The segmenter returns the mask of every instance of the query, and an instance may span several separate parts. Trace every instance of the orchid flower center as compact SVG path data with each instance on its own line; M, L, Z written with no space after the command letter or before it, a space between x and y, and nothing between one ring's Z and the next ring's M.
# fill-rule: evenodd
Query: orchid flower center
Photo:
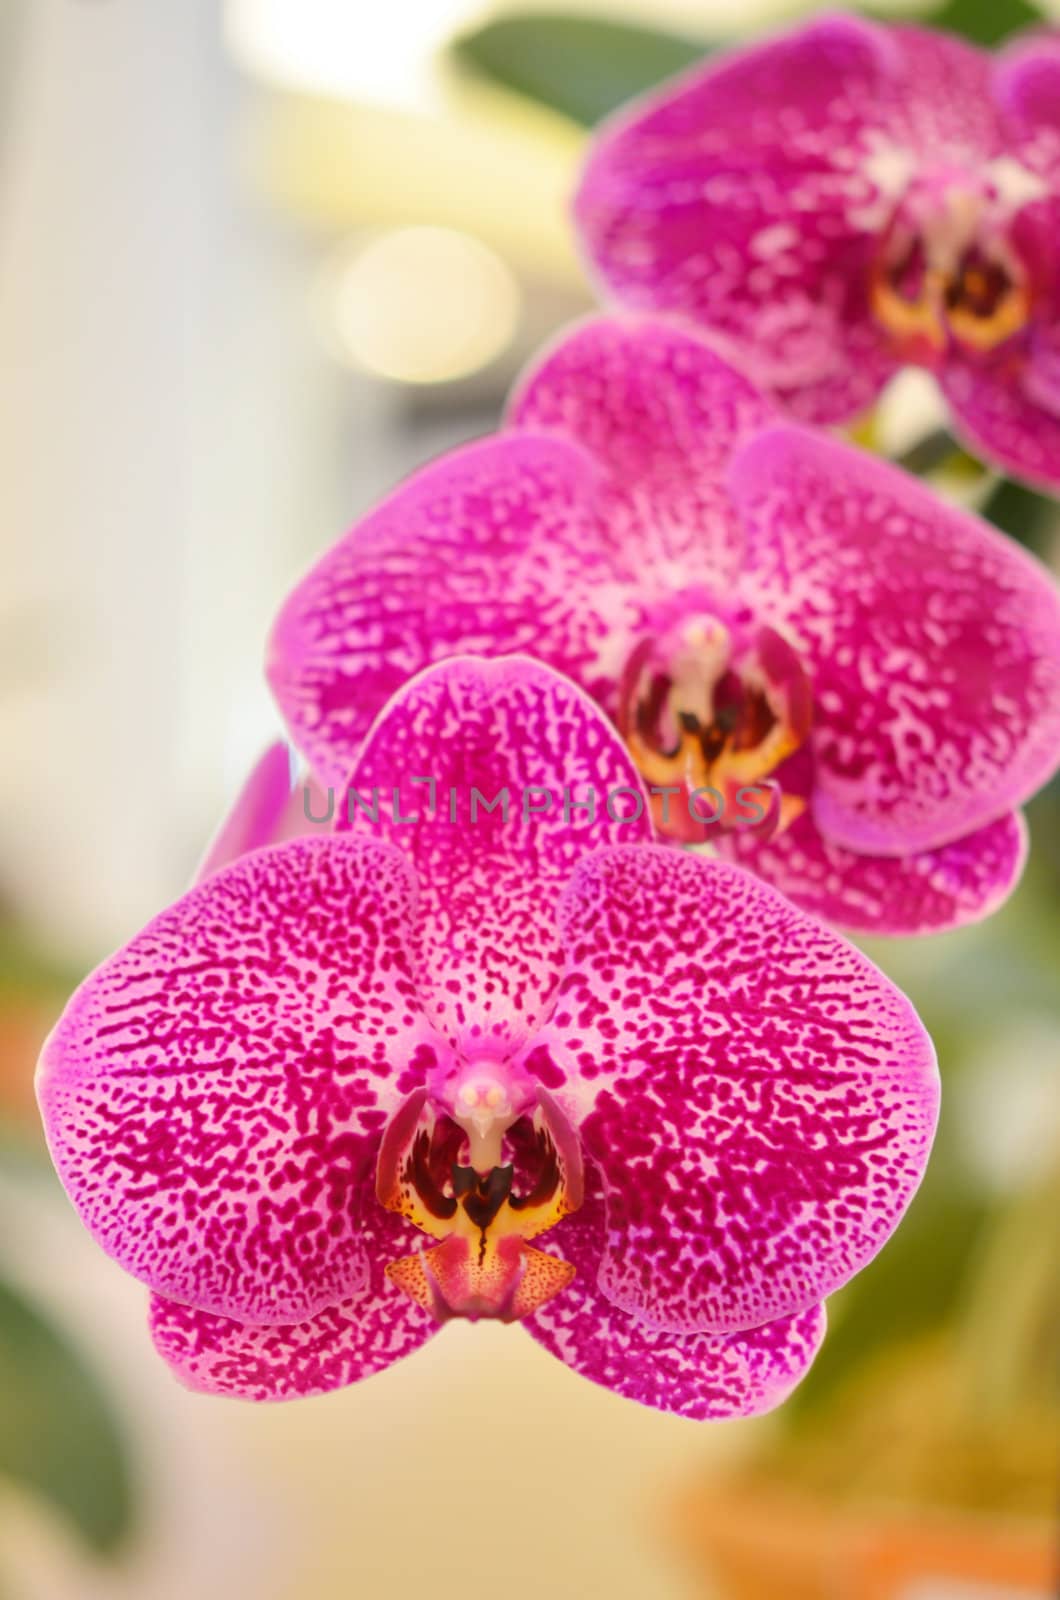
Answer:
M504 1135L516 1119L517 1114L513 1108L511 1092L502 1069L491 1063L480 1067L462 1082L454 1098L453 1119L467 1136L469 1166L479 1173L487 1173L501 1165Z
M401 1214L441 1243L388 1265L390 1280L439 1319L491 1317L511 1322L537 1309L572 1280L574 1266L529 1246L526 1242L581 1205L583 1183L580 1147L570 1124L552 1097L511 1066L500 1061L478 1060L460 1064L406 1100L384 1132L377 1165L376 1190L380 1204Z
M806 805L799 796L782 794L771 777L778 765L799 747L809 731L813 701L809 678L794 648L775 629L759 625L746 613L725 619L711 613L687 618L660 635L642 637L628 659L621 683L619 725L635 763L651 789L656 822L662 832L687 840L703 837L706 825L728 828L759 826L769 835L790 824Z
M1032 309L1028 275L1011 242L1007 225L1010 211L996 183L946 171L921 177L911 183L882 234L871 276L872 311L907 358L930 365L954 343L971 352L988 352L1011 339L1026 326Z

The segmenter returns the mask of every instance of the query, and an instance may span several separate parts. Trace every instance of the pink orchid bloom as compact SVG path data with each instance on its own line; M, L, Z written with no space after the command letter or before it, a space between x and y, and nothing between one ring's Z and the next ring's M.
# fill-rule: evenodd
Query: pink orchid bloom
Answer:
M104 1250L151 1289L155 1345L183 1381L198 1390L257 1399L288 1399L350 1384L416 1349L452 1316L516 1319L575 1371L639 1401L698 1419L757 1413L779 1403L808 1368L825 1329L822 1301L883 1245L919 1184L933 1136L939 1090L932 1046L909 1003L866 958L740 868L652 844L643 788L624 746L598 708L569 681L526 659L453 659L411 680L383 710L354 769L335 831L257 848L283 814L287 779L270 753L245 792L226 836L250 853L212 862L200 882L82 984L43 1050L38 1089L52 1156L73 1203ZM470 820L475 790L494 807Z
M738 859L812 912L841 927L880 933L936 932L989 914L1014 887L1026 854L1019 806L1047 779L1060 757L1060 596L1039 563L978 519L948 506L912 478L839 442L779 421L764 398L695 335L662 321L599 318L567 334L524 381L505 433L445 456L413 477L327 553L289 597L274 628L267 673L294 738L324 785L340 784L381 705L409 674L452 653L525 651L575 678L618 725L652 791L660 831Z
M995 56L942 33L833 14L706 63L608 122L594 142L576 201L576 218L589 259L607 292L631 308L672 313L713 331L744 370L806 422L832 424L862 411L901 364L919 364L936 373L959 430L977 452L1031 483L1060 485L1060 35L1022 37Z

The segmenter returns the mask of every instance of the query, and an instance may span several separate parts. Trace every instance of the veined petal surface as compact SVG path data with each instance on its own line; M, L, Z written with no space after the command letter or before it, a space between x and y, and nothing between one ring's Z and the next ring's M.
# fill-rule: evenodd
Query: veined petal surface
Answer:
M1021 813L1011 813L937 849L892 858L858 854L828 841L819 833L810 814L805 812L785 831L764 844L737 832L718 839L717 848L725 857L748 867L798 905L835 927L862 934L905 936L942 932L984 919L998 909L1018 883L1027 857L1027 832Z
M1060 192L1060 34L1053 32L1016 38L1001 54L996 64L991 87L1008 135L1018 151L1020 160L1049 181Z
M599 1179L596 1175L582 1210L561 1224L552 1236L556 1246L577 1269L572 1283L523 1324L535 1339L576 1372L628 1399L695 1420L717 1420L762 1414L780 1404L805 1374L824 1337L826 1319L823 1305L738 1333L726 1335L695 1333L682 1336L659 1331L616 1307L596 1286L598 1268L607 1238Z
M982 368L970 361L952 360L940 376L942 388L955 418L955 431L967 438L973 450L1000 464L1012 475L1055 495L1060 484L1060 362L1040 335L1020 364ZM1060 226L1060 203L1054 208Z
M724 488L724 470L735 448L774 417L773 408L753 386L705 342L661 320L613 317L593 317L566 333L524 374L508 410L512 425L558 433L586 448L608 473L608 518L621 538L621 564L615 569L644 601L657 600L694 581L729 582L740 567L743 537Z
M431 1017L455 1041L492 1038L505 1047L521 1042L541 1018L560 977L562 952L555 912L560 893L582 855L607 844L652 839L652 828L642 783L621 739L591 700L569 680L527 658L462 658L446 661L420 674L393 698L369 735L336 818L336 828L372 833L402 850L415 868L420 886L415 941L417 986Z
M611 297L633 309L664 311L709 329L737 354L741 367L807 422L832 423L866 408L898 363L872 311L869 279L877 242L905 182L923 160L980 165L1002 150L998 115L989 97L990 55L942 33L906 27L888 28L855 16L832 14L715 58L620 113L595 138L576 202L576 219L591 262Z
M807 1310L866 1265L897 1225L920 1181L933 1139L939 1082L932 1045L908 1000L860 953L740 868L660 846L614 847L582 861L566 893L561 914L568 963L551 1021L537 1038L539 1056L558 1063L581 1095L579 1131L587 1157L598 1163L606 1188L608 1240L598 1286L620 1307L669 1332L735 1332Z
M386 1262L406 1254L420 1237L406 1222L378 1206L368 1184L357 1212L368 1265L367 1282L358 1297L327 1307L305 1321L287 1325L262 1326L221 1317L154 1295L148 1317L154 1345L183 1384L190 1389L221 1396L258 1401L276 1401L303 1398L341 1388L367 1377L412 1353L439 1330L439 1324L391 1283L384 1272Z
M823 836L860 853L889 856L937 848L990 823L1022 803L1048 778L1060 757L1060 593L1040 563L978 518L948 506L906 474L834 440L783 426L759 434L735 459L729 479L748 526L748 586L808 660L814 680L814 818Z
M520 432L493 437L450 453L414 475L325 554L287 599L271 634L267 666L269 681L294 739L322 784L343 783L372 722L393 692L424 667L452 655L528 653L591 686L610 683L608 661L628 635L629 594L615 579L619 537L600 514L601 471L586 453L570 442Z
M302 840L243 857L191 890L88 978L74 996L42 1051L38 1090L48 1141L60 1178L90 1232L124 1268L161 1294L215 1313L263 1323L297 1321L363 1290L368 1264L351 1198L373 1160L384 1121L400 1101L394 1080L408 1071L430 1034L414 993L408 944L415 892L411 871L398 852L381 842L329 838Z

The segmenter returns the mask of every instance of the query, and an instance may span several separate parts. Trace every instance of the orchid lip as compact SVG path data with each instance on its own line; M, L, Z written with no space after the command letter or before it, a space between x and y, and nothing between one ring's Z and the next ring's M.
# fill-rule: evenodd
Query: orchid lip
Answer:
M802 797L778 794L771 773L806 740L812 717L812 689L806 669L793 645L773 627L758 623L746 609L725 613L720 607L715 611L695 611L659 633L643 635L629 656L621 681L619 724L636 765L656 795L683 791L688 799L688 823L665 803L655 808L659 831L684 838L701 837L704 823L721 820L723 826L741 826L740 820L726 822L729 805L758 785L769 803L758 806L762 824L770 834L789 825L806 806ZM722 798L722 814L708 819L691 802L697 794L709 792Z
M973 355L991 352L1023 331L1031 317L1031 299L1026 270L1009 241L1007 207L997 184L950 171L923 174L911 183L883 231L871 275L870 298L875 317L904 356L931 366L954 345Z
M562 1289L574 1274L568 1264L528 1246L527 1241L579 1207L584 1189L579 1142L559 1106L541 1089L530 1107L520 1103L518 1079L509 1082L502 1062L478 1060L463 1067L451 1107L440 1103L425 1088L408 1097L385 1130L377 1165L376 1192L381 1205L403 1215L441 1243L389 1264L390 1280L438 1319L492 1317L509 1322L530 1313Z

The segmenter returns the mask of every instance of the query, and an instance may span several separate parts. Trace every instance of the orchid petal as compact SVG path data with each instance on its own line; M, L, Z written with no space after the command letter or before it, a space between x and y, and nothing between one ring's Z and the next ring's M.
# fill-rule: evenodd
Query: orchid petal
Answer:
M590 699L569 680L527 658L455 658L424 671L393 698L371 731L349 781L349 798L336 819L336 828L356 827L401 848L416 870L420 887L415 946L416 986L434 1023L465 1044L487 1032L509 1044L520 1042L540 1019L561 975L562 951L555 915L555 902L581 856L605 844L651 839L652 830L642 782L620 738Z
M197 883L242 855L274 842L286 813L291 792L290 760L287 746L280 740L268 747L250 772L232 806L207 848L193 881Z
M1060 487L1060 357L1056 353L1060 339L1047 339L1043 332L1031 340L1026 360L983 369L970 361L952 360L940 375L941 386L954 415L956 431L968 440L973 450L1000 464L1015 477L1054 492Z
M609 295L631 309L668 312L711 330L754 381L770 389L801 421L835 423L866 409L900 362L872 307L872 270L880 238L907 183L929 154L937 163L981 167L1004 152L999 114L990 96L991 55L947 34L835 14L714 58L617 115L595 139L575 207L588 255Z
M291 777L291 752L285 743L278 741L269 746L252 769L209 845L193 878L193 883L198 883L243 855L264 847L319 833L325 824L328 801L315 779L308 773L294 786Z
M359 1297L326 1307L311 1318L294 1324L262 1326L221 1317L154 1295L150 1307L150 1327L155 1346L185 1387L205 1393L257 1401L277 1401L302 1398L341 1388L367 1377L416 1350L440 1329L437 1322L390 1283L383 1268L387 1260L399 1257L415 1243L415 1232L401 1219L385 1212L367 1196L362 1216L362 1235L369 1264L369 1280Z
M583 1209L554 1231L554 1243L577 1268L573 1282L523 1324L533 1337L574 1371L624 1397L695 1420L713 1420L762 1414L780 1404L806 1373L823 1339L826 1319L823 1305L814 1305L799 1314L731 1335L697 1333L681 1336L659 1331L618 1308L594 1286L605 1239L603 1208L597 1182Z
M1060 183L1060 37L1053 34L1018 39L1001 54L994 73L992 86L994 98L1023 162L1033 171Z
M992 53L950 32L908 24L880 25L894 53L885 102L878 112L880 123L900 146L922 161L926 153L931 159L972 162L989 158L1003 148L997 112L989 90L995 59Z
M39 1095L48 1141L60 1177L88 1229L121 1266L163 1295L220 1314L264 1323L297 1321L361 1291L368 1266L350 1194L374 1156L383 1123L400 1101L394 1080L427 1060L429 1036L412 989L407 941L415 894L411 871L398 852L380 842L329 838L298 841L241 858L193 889L83 982L45 1045L39 1072Z
M997 119L986 93L990 57L958 40L912 28L887 29L856 17L832 15L708 62L607 123L595 142L577 199L575 212L589 255L611 296L632 308L670 312L710 329L755 381L773 390L802 421L833 423L866 409L898 365L871 307L871 268L880 235L904 176L913 170L925 148L982 160L998 149Z
M748 525L749 585L806 658L814 677L814 821L828 839L858 852L890 856L937 848L974 831L1019 805L1046 781L1060 756L1060 596L1042 567L1016 544L967 513L948 506L908 476L843 444L787 426L759 434L736 458L729 481Z
M608 1246L598 1285L616 1305L669 1332L735 1332L807 1310L863 1267L895 1228L921 1179L932 1141L939 1095L932 1045L908 1001L863 955L737 867L659 846L614 847L582 861L560 907L569 962L549 1025L538 1034L537 1053L566 1071L586 1155L600 1166L607 1188Z
M778 388L811 380L825 397L831 383L843 391L860 370L879 387L890 365L875 359L884 344L868 313L867 273L874 236L871 180L856 167L844 167L833 155L857 146L864 134L865 108L876 105L891 67L886 33L852 17L826 17L785 36L711 62L619 115L596 139L576 202L576 217L591 259L611 296L632 307L677 313L734 342L755 380ZM859 408L874 396L871 384L856 394Z
M738 524L723 489L722 474L736 446L773 417L773 408L751 385L705 343L661 321L598 316L567 332L524 377L509 408L513 425L557 432L583 446L607 469L611 482L611 519L623 529L622 568L641 594L670 591L674 563L693 563L697 578L730 579L738 569L743 544Z
M1011 813L938 849L896 857L860 856L821 837L810 814L803 814L786 830L764 845L737 831L721 838L717 846L726 856L750 869L803 908L833 925L855 933L881 935L912 935L941 932L984 919L998 909L1019 881L1027 856L1027 831L1020 813Z
M527 652L588 684L610 681L601 649L621 650L630 600L615 582L616 536L599 515L600 471L574 444L519 433L485 440L454 452L417 473L327 552L289 596L274 627L269 649L268 678L294 739L324 784L342 784L373 720L392 693L420 669L454 654Z

